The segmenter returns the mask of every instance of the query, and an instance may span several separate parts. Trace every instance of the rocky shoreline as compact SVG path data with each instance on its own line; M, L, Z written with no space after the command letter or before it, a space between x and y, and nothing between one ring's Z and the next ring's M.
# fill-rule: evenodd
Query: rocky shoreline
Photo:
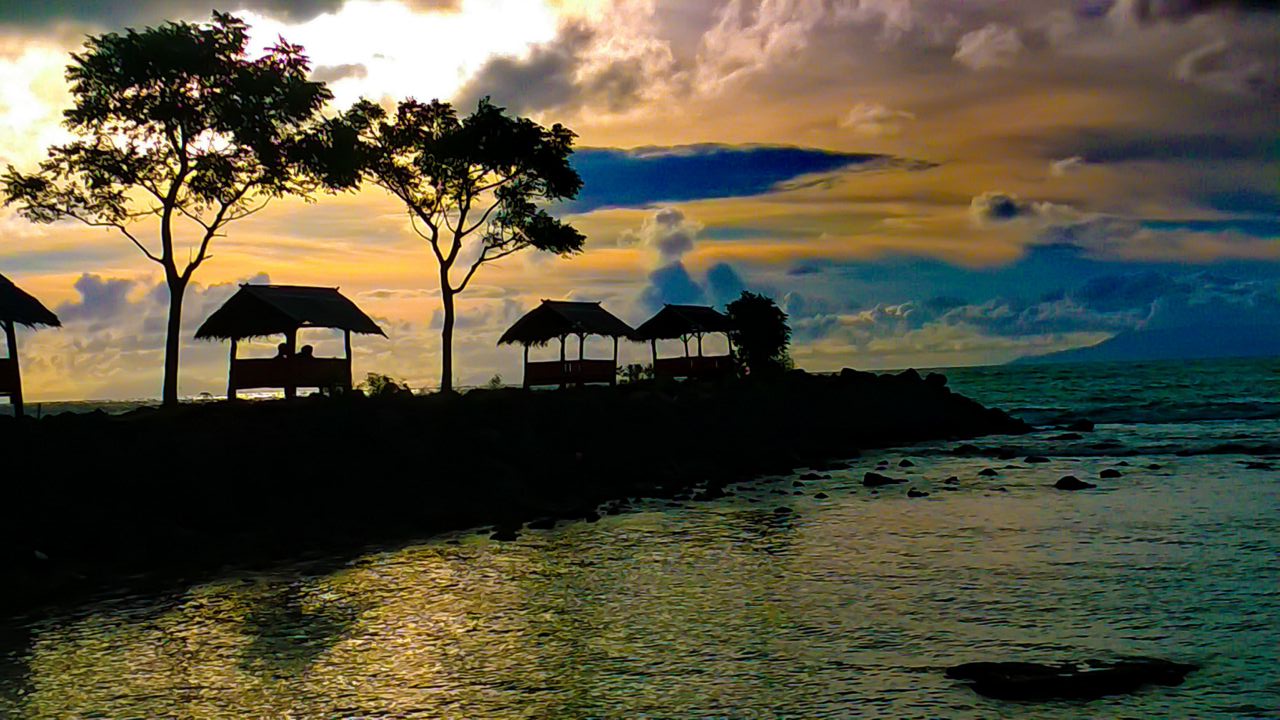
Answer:
M464 395L380 398L348 397L191 405L168 411L146 409L115 416L67 414L20 422L0 417L0 441L10 465L0 517L0 552L14 581L0 603L0 614L11 617L103 589L137 584L182 585L231 567L254 567L306 556L357 554L373 544L410 542L447 531L489 527L496 540L514 537L522 526L624 512L634 498L713 499L731 484L856 455L861 450L915 442L1028 432L1026 423L949 391L943 376L912 371L886 376L848 370L820 377L797 371L772 381L669 384L646 383L535 393L511 389L474 391Z

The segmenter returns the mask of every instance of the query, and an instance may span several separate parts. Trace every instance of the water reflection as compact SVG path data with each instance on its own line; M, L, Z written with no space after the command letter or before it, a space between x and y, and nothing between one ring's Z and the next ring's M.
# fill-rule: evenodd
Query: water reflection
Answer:
M335 573L288 572L215 582L169 598L143 597L36 624L9 645L17 655L0 664L0 717L548 717L621 716L846 717L858 713L899 717L993 717L1006 711L941 678L938 665L987 657L1072 651L1147 653L1216 661L1184 687L1104 701L1090 708L1102 715L1208 716L1225 705L1216 685L1260 705L1268 691L1262 670L1277 659L1265 636L1278 610L1268 569L1276 553L1275 487L1225 472L1226 458L1192 458L1171 475L1130 474L1111 491L1086 497L1044 492L1054 467L1005 472L1008 493L988 494L975 486L920 502L886 494L874 498L857 486L858 468L820 483L830 499L773 495L766 486L714 503L645 512L531 534L510 545L471 538L458 545L432 543L364 557ZM965 458L919 462L913 483L951 474L977 477ZM1038 717L1076 717L1077 705L1038 707ZM1210 489L1197 479L1210 473L1226 478ZM783 502L796 512L774 513Z

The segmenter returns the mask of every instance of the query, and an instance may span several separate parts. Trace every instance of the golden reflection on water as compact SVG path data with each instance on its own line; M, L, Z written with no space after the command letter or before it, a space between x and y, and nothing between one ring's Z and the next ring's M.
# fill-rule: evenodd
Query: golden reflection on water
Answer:
M1223 559L1265 564L1266 542L1243 555L1227 536L1204 542L1204 527L1256 517L1276 491L1241 482L1230 505L1200 482L1168 489L1173 479L1134 475L1115 491L1087 496L1045 493L1058 469L1033 468L1001 478L1007 494L973 483L959 491L916 502L888 492L874 498L857 486L858 469L826 481L829 500L776 495L769 483L719 503L639 513L526 534L517 543L496 544L473 536L454 546L441 541L365 556L335 571L289 571L207 584L167 598L131 598L101 604L90 613L36 624L18 658L0 669L0 716L31 718L583 717L588 716L848 717L852 710L903 717L989 717L1003 710L940 677L945 663L1039 651L1213 653L1222 642L1242 642L1266 633L1205 605L1205 585L1235 605L1260 607L1267 587L1242 583ZM1186 714L1187 689L1106 701L1113 711ZM977 473L964 459L945 459L931 474ZM1047 705L1041 717L1074 717L1075 707ZM1188 546L1146 543L1141 533L1188 542ZM798 510L791 516L772 512L784 502Z

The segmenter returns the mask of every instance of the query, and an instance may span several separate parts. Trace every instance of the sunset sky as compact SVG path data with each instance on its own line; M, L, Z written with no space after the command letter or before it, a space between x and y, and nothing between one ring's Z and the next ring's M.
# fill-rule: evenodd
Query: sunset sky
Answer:
M281 37L304 46L340 109L357 99L451 99L465 112L482 96L544 123L562 122L580 135L574 161L586 184L580 198L555 210L588 236L585 252L568 260L524 253L486 268L461 298L456 367L461 385L481 384L495 373L519 382L519 350L494 346L503 329L542 298L595 299L635 326L664 302L723 303L745 288L773 295L791 316L796 365L812 370L983 365L1097 342L1124 330L1217 322L1275 324L1280 314L1280 14L1275 2L1236 0L314 0L236 0L221 5L249 21L259 47ZM419 387L436 384L439 365L436 272L428 247L412 233L400 204L373 187L356 194L281 202L229 228L199 272L186 304L186 336L243 281L338 286L384 326L390 338L358 339L356 372L386 372ZM159 394L166 294L156 267L118 235L68 224L38 226L0 211L0 271L60 314L64 328L20 333L28 400L151 397ZM85 35L176 20L208 20L209 0L76 2L0 3L0 161L28 171L64 136L58 121L70 101L62 71ZM226 346L190 341L183 348L181 392L186 395L225 389ZM332 350L319 331L300 340ZM633 345L624 357L644 360L648 349Z

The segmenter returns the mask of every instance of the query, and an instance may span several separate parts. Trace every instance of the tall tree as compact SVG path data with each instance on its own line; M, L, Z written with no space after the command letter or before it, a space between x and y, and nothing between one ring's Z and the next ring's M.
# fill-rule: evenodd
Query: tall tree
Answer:
M748 376L763 377L778 374L790 367L791 361L788 351L791 334L786 313L777 306L774 300L764 295L743 291L740 297L727 305L726 309L733 328L730 333L735 359Z
M209 24L174 23L88 38L83 52L73 54L66 73L74 104L64 112L64 124L76 139L51 149L36 173L24 174L10 166L1 179L6 204L14 204L22 216L41 224L70 219L119 232L148 259L162 266L169 297L162 398L165 405L177 404L180 334L184 293L195 271L209 258L209 245L229 224L261 210L269 200L288 194L308 195L316 182L298 171L297 147L331 95L324 84L308 80L309 62L301 47L280 40L258 58L247 57L247 25L235 16L215 12Z
M529 247L565 256L581 251L585 238L575 228L553 217L539 204L576 197L583 182L569 163L575 133L557 123L548 129L529 119L511 116L484 98L471 115L460 119L449 102L424 103L411 99L400 102L393 115L371 101L362 101L327 126L328 156L346 160L323 170L325 183L335 186L349 185L353 173L389 192L405 204L412 228L430 246L437 267L443 309L441 390L448 393L453 387L452 341L455 324L455 296L464 291L480 268Z

